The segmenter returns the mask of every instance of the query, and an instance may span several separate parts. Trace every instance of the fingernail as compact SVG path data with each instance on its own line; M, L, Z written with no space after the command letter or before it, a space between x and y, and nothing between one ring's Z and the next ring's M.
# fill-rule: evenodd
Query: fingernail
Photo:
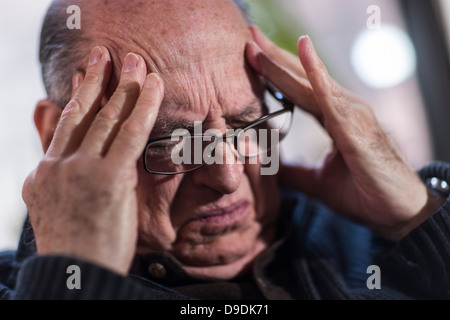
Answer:
M255 43L257 42L251 41L247 42L254 48L256 54L257 53L258 53L262 51L260 47Z
M159 76L155 73L150 73L152 74L148 75L145 83L145 87L148 88L154 88L158 86L159 84L159 80L160 80Z
M92 65L93 65L99 62L103 54L103 52L101 48L97 46L92 50L89 61L89 66Z
M305 53L309 53L312 51L314 51L314 48L310 39L308 35L303 35L298 38L297 46L298 52L302 51ZM305 40L305 43L301 46L300 47L300 43L304 40Z
M129 72L133 70L137 67L139 60L138 56L133 53L128 53L124 60L124 72Z
M299 42L304 39L309 39L309 35L303 35L299 37L298 42Z
M72 80L72 89L75 89L79 87L81 82L81 75L78 73L77 73L73 75Z

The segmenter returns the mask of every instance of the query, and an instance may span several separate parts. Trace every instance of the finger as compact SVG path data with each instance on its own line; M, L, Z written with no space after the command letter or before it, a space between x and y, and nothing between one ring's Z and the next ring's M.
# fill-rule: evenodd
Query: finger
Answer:
M163 83L157 74L152 73L147 78L139 98L134 109L128 118L122 125L109 150L107 156L116 165L124 165L136 163L145 147L157 117L164 93Z
M319 107L324 117L329 124L347 120L350 114L351 108L344 93L330 77L326 68L318 56L309 37L305 36L299 39L298 44L298 50L300 59L304 67L314 92Z
M72 84L71 98L72 100L84 79L84 75L81 72L77 71L72 77Z
M47 154L56 157L69 153L77 147L85 133L86 123L90 123L98 108L111 74L111 59L108 50L103 47L95 47L91 52L89 63L84 80L72 99L64 109L62 113L53 138L48 150Z
M247 42L246 53L247 59L254 69L281 90L297 105L303 109L319 118L321 117L321 111L319 107L313 90L308 80L307 80L296 75L291 70L287 69L268 57L255 42Z
M135 105L145 81L146 73L146 67L145 62L142 57L133 53L129 53L125 58L123 63L121 77L118 87L108 102L98 113L92 123L80 147L80 150L87 153L101 155L105 153L123 121L127 118Z
M299 61L297 56L275 45L257 26L253 25L248 28L251 30L254 40L262 50L264 52L265 52L270 59L275 61L285 68L292 71L297 75L301 77L306 77L306 73L303 67Z

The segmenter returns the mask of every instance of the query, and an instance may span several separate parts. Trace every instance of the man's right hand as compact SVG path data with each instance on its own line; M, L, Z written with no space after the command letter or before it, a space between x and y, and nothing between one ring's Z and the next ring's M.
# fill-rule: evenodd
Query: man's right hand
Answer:
M98 111L111 74L111 58L106 47L96 47L92 51L85 77L79 86L73 90L73 97L63 111L49 148L40 164L26 179L23 189L23 197L29 211L30 220L35 234L38 254L60 254L79 258L102 266L121 274L127 274L135 253L138 226L136 186L138 182L137 163L155 122L163 96L163 83L157 75L151 73L148 77L144 59L136 54L128 54L124 61L119 86L107 104Z
M260 30L252 25L251 29L255 42L249 42L247 48L247 58L253 69L283 91L295 104L316 117L326 130L333 142L333 149L322 165L316 168L306 168L299 166L283 166L279 174L280 181L286 186L319 198L332 209L359 223L363 223L379 234L392 241L399 241L435 213L446 200L435 192L428 190L426 186L403 158L388 135L383 130L371 108L367 103L341 88L330 76L325 66L317 54L309 37L301 37L298 42L298 58L283 50L270 41Z

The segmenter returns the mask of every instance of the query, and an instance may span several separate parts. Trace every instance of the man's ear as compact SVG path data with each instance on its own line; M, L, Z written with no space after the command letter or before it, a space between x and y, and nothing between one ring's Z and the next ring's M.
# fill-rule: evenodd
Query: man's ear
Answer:
M42 147L45 154L49 147L52 140L55 129L61 115L63 109L56 104L52 101L48 99L45 99L38 102L35 109L34 116L34 122L37 130L40 136Z
M50 99L45 99L38 102L35 109L34 116L34 122L40 136L41 141L44 153L46 153L48 149L53 138L54 132L55 130L63 109ZM72 81L71 100L75 94L83 81L86 72L77 70L72 77Z

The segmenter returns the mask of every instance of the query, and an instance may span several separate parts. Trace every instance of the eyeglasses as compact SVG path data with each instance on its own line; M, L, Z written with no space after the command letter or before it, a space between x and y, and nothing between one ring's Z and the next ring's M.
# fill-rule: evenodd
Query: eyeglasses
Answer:
M223 141L226 147L231 139L235 157L240 159L251 158L268 154L272 149L274 145L279 143L288 133L292 123L294 104L270 83L266 83L266 96L264 104L267 114L228 135L212 134L208 133L200 134L178 134L149 140L143 153L143 161L145 169L148 173L163 175L173 175L191 172L200 168L217 160L217 155L221 160L224 156L218 152L219 142ZM265 101L269 99L273 101Z

